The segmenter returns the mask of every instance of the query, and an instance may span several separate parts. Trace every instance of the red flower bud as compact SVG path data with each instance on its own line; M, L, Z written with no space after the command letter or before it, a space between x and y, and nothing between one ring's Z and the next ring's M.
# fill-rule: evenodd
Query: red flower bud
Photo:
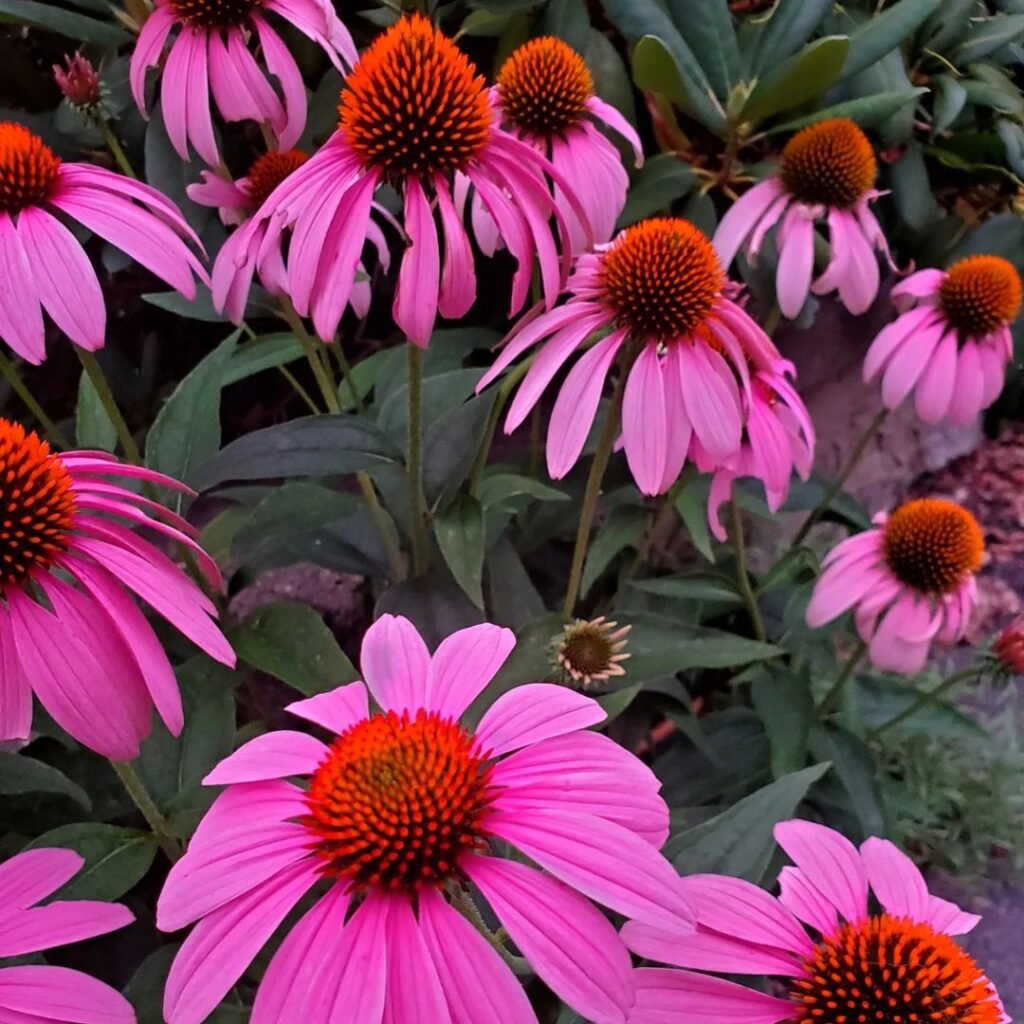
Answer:
M77 52L73 57L65 56L66 69L57 65L53 66L54 77L64 97L75 107L89 109L98 106L101 98L99 76L89 60Z

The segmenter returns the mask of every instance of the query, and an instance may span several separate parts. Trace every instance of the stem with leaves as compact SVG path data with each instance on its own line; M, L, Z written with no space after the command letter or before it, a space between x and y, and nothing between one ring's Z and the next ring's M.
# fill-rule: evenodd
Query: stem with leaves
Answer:
M935 703L938 699L963 681L974 678L980 675L978 667L972 666L949 676L931 691L919 694L918 698L904 710L892 718L884 722L871 732L871 736L877 736L911 718L924 708Z
M110 761L111 765L138 809L145 819L158 843L173 864L182 857L182 851L177 841L169 834L166 821L148 792L142 780L130 763L124 762Z

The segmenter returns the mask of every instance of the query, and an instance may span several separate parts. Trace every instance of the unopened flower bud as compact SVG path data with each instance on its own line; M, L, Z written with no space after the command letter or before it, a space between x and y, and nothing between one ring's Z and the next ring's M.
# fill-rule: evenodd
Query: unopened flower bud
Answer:
M73 107L90 111L99 105L101 98L101 91L98 73L89 60L76 51L74 56L65 56L65 68L54 64L53 69L55 79L63 95Z
M1005 628L992 644L992 654L1002 672L1014 675L1024 675L1024 620L1018 620Z

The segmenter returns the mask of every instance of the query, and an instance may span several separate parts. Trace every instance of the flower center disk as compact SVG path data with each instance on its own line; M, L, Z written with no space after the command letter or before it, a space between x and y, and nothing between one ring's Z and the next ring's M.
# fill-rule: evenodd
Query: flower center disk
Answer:
M197 28L226 28L239 26L245 23L253 10L262 6L262 0L169 0L177 20Z
M917 499L904 504L890 516L884 527L883 540L884 557L891 571L901 582L923 593L939 595L953 592L967 576L980 570L984 548L983 534L976 520L967 510L952 502L939 499Z
M251 166L247 175L247 192L252 208L256 211L264 202L279 184L308 160L308 154L296 149L280 151L270 151L257 158Z
M59 458L51 452L49 445L35 434L28 432L19 424L0 418L0 589L24 582L34 570L50 568L56 556L67 549L67 539L73 525L75 505L70 474Z
M806 977L793 983L790 997L797 1006L793 1019L799 1024L997 1024L1000 1015L993 987L973 959L948 936L934 931L930 926L882 914L860 922L845 923L835 935L821 942L805 963Z
M593 95L594 89L592 77L582 57L564 42L553 37L542 37L530 41L516 49L502 67L498 77L498 84L502 108L509 122L526 133L544 138L560 135L584 119L587 101Z
M49 198L57 181L60 161L43 141L21 125L10 122L0 122L0 212L15 213L27 207L40 204Z
M488 762L474 738L457 724L421 709L413 716L391 712L359 722L335 741L330 753L312 777L307 799L310 813L305 821L316 840L316 854L325 860L328 875L349 878L358 890L373 886L410 889L439 884L456 875L461 854L484 844L487 835L480 822L492 797Z
M1022 301L1022 285L1020 277L1012 264L1003 258L978 254L956 262L949 269L940 287L939 295L942 311L947 321L964 337L981 337L1014 321L1020 312Z
M796 134L787 144L783 152L780 173L783 187L800 202L843 209L854 206L875 184L877 173L876 160L869 140L855 123L846 119L831 119L809 126Z
M637 337L668 341L690 333L700 326L717 301L726 280L711 242L694 225L680 219L651 219L627 229L603 255L600 280L605 302L613 312L618 326L627 329Z
M399 21L373 43L344 82L340 99L340 128L346 140L368 167L382 168L393 180L409 175L430 176L464 169L483 149L491 132L492 116L483 79L464 54L423 16L416 15Z

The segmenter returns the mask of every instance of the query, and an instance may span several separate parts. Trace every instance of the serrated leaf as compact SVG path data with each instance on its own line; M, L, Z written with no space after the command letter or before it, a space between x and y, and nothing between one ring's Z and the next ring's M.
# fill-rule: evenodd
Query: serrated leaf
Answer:
M31 793L45 793L66 796L73 800L86 810L91 809L91 802L87 793L55 767L25 755L0 750L0 794L10 796Z
M842 78L849 78L872 66L884 56L903 44L938 7L941 0L899 0L899 2L888 7L882 12L866 19L850 33L850 48Z
M840 77L850 46L849 38L842 36L830 36L816 40L769 72L759 81L743 109L742 118L756 125L766 118L801 105L821 95Z
M471 496L463 495L434 519L434 532L443 557L457 583L478 608L482 610L484 606L482 584L485 538L484 518L480 503Z
M633 177L625 205L616 225L618 230L670 208L674 202L691 192L697 184L697 178L691 166L672 154L665 153L652 156Z

